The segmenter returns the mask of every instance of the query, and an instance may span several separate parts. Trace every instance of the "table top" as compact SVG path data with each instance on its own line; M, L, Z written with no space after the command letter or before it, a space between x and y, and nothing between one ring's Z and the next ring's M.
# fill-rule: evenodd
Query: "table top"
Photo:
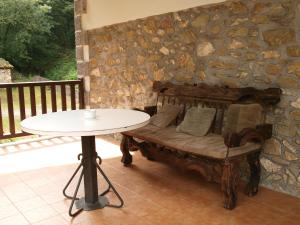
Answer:
M41 135L60 136L92 136L122 132L139 128L148 124L150 117L148 114L138 111L126 109L96 109L96 118L90 119L85 118L85 110L78 110L50 113L32 117L26 119L21 122L21 128L24 132Z

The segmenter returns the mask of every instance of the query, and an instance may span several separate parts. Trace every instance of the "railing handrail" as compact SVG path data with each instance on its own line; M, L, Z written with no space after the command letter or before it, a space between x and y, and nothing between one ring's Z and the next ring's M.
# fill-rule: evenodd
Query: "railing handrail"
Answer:
M39 86L57 85L66 84L79 84L83 81L80 79L76 80L71 80L53 81L44 81L28 82L24 82L6 83L0 83L0 88L15 87L24 86L22 87Z

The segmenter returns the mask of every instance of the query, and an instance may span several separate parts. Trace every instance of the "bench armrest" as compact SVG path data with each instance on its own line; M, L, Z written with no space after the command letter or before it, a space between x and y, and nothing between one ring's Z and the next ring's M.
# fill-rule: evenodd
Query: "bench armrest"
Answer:
M272 124L262 124L257 126L255 127L257 128L244 128L243 130L238 133L230 132L224 135L224 142L225 144L228 148L233 147L238 147L244 145L248 142L258 142L262 144L265 140L271 138L272 134Z
M134 108L132 109L135 110L147 113L148 114L151 116L153 116L157 111L157 106L145 106L144 109Z

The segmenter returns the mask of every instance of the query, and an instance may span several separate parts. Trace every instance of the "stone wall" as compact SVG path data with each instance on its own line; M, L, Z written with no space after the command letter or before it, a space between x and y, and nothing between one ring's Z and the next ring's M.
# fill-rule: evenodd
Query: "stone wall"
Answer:
M241 1L230 1L223 3L155 16L93 30L89 30L85 36L78 36L77 44L84 37L89 49L89 63L82 68L88 70L83 74L90 79L90 103L92 107L140 107L154 103L155 97L151 90L153 80L171 81L178 83L197 83L204 82L210 84L226 85L232 87L240 87L253 86L259 88L280 87L284 90L281 102L273 109L268 112L267 121L274 124L274 137L266 143L261 159L263 171L261 184L276 190L300 196L300 51L300 2L296 0L245 0Z
M11 81L11 69L0 69L0 83L11 83L12 79Z

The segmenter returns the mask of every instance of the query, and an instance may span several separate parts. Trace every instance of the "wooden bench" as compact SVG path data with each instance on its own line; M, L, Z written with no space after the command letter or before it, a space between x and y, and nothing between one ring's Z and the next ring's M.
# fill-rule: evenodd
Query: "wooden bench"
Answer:
M122 161L126 167L132 163L132 156L129 151L140 150L143 156L151 160L166 162L187 169L193 170L198 172L209 181L213 181L221 183L221 187L224 197L224 207L228 209L232 209L236 206L237 194L237 186L240 175L240 162L246 158L250 171L250 177L245 192L249 196L255 195L258 191L258 186L260 178L260 165L259 158L262 148L263 142L272 136L272 124L261 124L253 128L246 128L238 133L228 132L223 135L227 109L232 104L241 104L258 103L265 109L270 106L274 105L280 101L281 90L278 88L271 88L263 90L259 90L252 88L233 88L209 86L204 84L196 85L178 85L170 83L154 82L153 91L157 93L157 102L155 106L145 107L144 111L148 113L152 116L156 113L158 108L166 104L182 105L185 111L192 106L202 106L216 109L216 114L210 130L210 134L203 137L196 137L188 134L176 132L176 126L172 126L164 128L160 128L153 125L148 125L139 129L123 133L123 137L121 145L121 150L123 154ZM177 125L182 121L184 114L180 114L175 125Z

